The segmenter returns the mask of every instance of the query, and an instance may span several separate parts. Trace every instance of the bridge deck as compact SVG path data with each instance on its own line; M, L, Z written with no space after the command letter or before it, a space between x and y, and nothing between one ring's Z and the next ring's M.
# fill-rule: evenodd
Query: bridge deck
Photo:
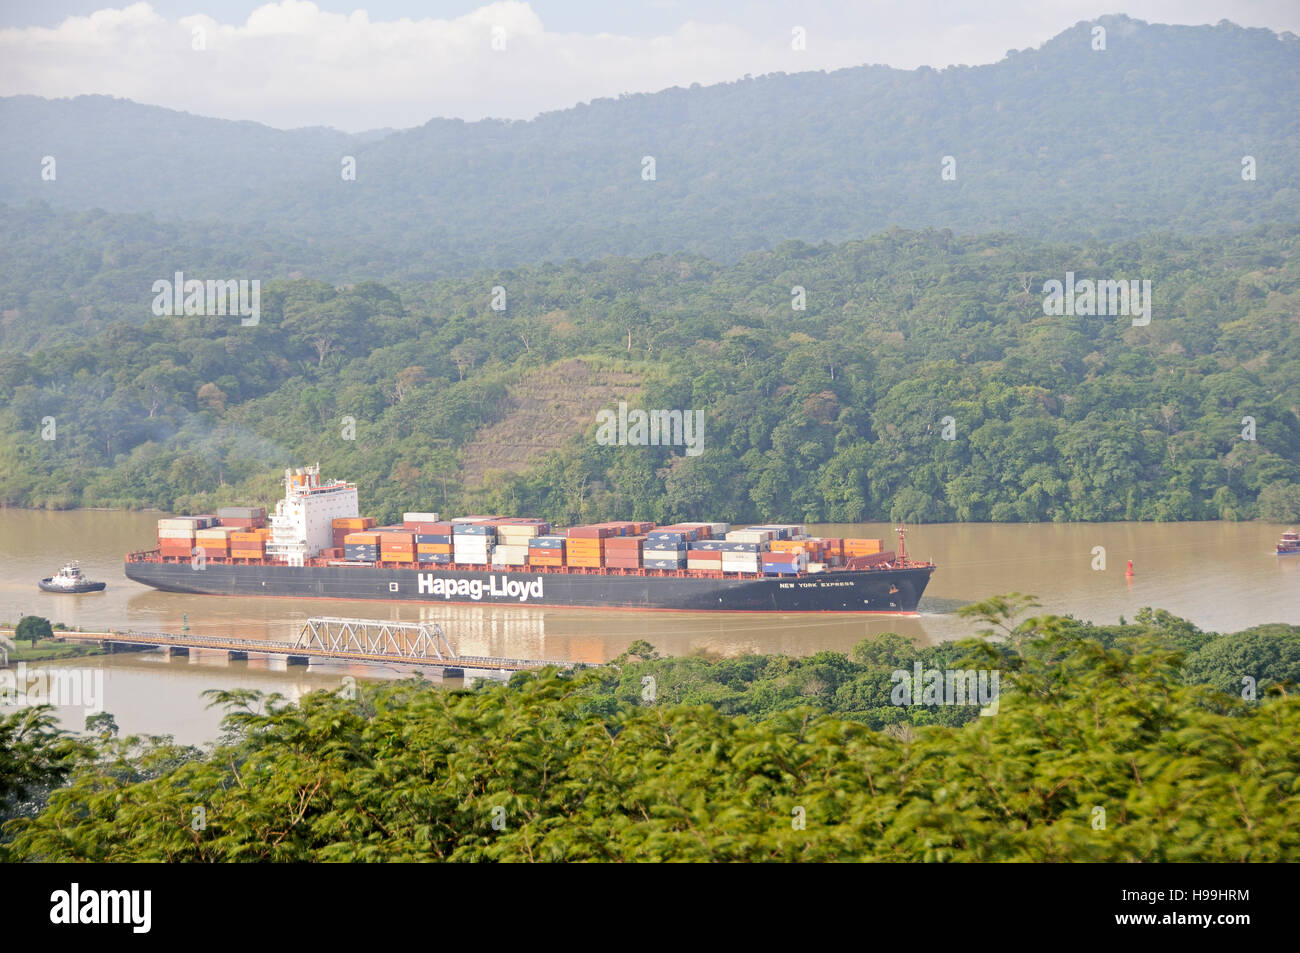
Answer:
M520 671L552 666L566 668L572 667L575 663L554 661L475 656L438 657L372 653L342 652L295 645L287 642L153 632L117 631L100 632L56 631L54 637L62 640L88 642L107 642L119 644L241 652L270 655L296 656L341 661L372 662L419 665L423 667Z

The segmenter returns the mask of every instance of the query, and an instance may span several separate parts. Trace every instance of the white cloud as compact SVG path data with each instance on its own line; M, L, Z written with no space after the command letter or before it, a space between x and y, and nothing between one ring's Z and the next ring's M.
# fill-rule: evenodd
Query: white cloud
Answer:
M507 0L488 4L455 19L373 20L365 12L329 13L304 0L283 0L254 9L243 24L223 24L203 14L168 21L145 2L66 19L55 28L0 29L0 96L24 93L56 98L96 92L228 119L251 119L279 127L330 125L347 130L420 124L435 116L524 118L602 96L732 80L747 74L839 68L877 61L903 68L994 62L1008 49L1036 45L1080 20L1094 17L1091 0L962 5L949 0L916 0L910 4L811 2L796 21L807 29L807 50L790 49L790 28L769 15L748 23L740 6L732 23L685 20L671 32L654 37L550 32L529 3ZM1187 0L1183 22L1213 22L1222 0ZM1136 4L1177 19L1169 0L1138 0ZM505 51L492 50L493 28L504 29ZM203 51L193 50L195 30L202 31Z

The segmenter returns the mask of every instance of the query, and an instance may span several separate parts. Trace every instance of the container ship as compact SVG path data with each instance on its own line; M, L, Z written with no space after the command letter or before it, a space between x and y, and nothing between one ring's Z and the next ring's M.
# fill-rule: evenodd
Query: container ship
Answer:
M321 481L319 465L285 471L285 495L269 517L263 508L230 507L213 515L159 519L157 548L125 555L126 576L158 590L197 594L560 607L622 608L648 610L795 612L914 612L936 565L909 559L901 526L896 551L884 551L882 540L814 537L800 524L772 524L732 528L728 523L696 522L660 526L642 521L610 522L558 529L539 519L480 515L441 519L437 513L406 512L401 525L381 527L359 513L356 484Z

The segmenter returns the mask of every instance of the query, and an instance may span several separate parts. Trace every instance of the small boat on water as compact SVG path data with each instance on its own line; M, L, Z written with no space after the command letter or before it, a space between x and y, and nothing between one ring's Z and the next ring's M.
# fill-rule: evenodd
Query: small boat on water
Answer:
M1281 537L1276 547L1275 551L1277 555L1300 555L1300 534L1294 531L1288 530Z
M103 591L106 587L106 583L91 581L81 572L78 562L74 561L62 567L55 576L43 578L38 584L42 591L54 593L86 593Z

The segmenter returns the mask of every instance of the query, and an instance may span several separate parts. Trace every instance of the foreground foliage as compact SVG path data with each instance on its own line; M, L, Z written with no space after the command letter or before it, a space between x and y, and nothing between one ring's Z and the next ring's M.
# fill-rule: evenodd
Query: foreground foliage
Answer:
M37 817L7 824L15 859L105 861L501 860L1276 861L1294 858L1300 849L1299 698L1273 693L1249 703L1184 681L1178 652L1153 616L1141 634L1112 633L1093 639L1074 621L1047 616L1014 627L1008 643L965 642L966 664L1003 670L998 713L962 724L879 731L804 707L759 718L728 716L707 705L619 705L602 713L592 710L608 672L544 672L476 692L441 692L415 681L366 687L354 701L318 691L294 706L246 692L222 693L230 736L205 756L159 742L130 755L131 740L109 743Z

